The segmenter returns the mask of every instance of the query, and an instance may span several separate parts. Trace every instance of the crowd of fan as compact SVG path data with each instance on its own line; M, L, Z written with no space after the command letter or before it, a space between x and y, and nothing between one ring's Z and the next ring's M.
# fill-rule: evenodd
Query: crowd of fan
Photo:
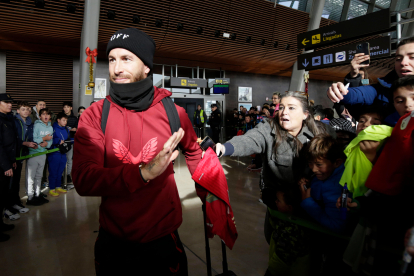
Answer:
M414 86L413 65L414 38L400 43L397 51L395 69L385 77L378 79L378 84L368 85L363 79L368 79L368 74L361 62L370 58L358 53L352 63L352 70L345 78L344 83L335 83L328 90L328 96L334 103L332 108L326 108L309 101L299 93L291 92L281 95L275 92L272 105L264 104L261 111L254 107L249 110L241 106L240 110L234 109L234 115L230 122L234 129L234 135L247 138L234 138L222 146L223 155L242 156L255 154L248 169L259 168L263 165L254 160L265 158L268 148L282 147L285 141L294 146L283 148L285 152L272 153L263 168L267 165L275 176L272 182L263 183L263 170L260 182L263 202L269 207L266 218L265 233L269 246L269 265L266 275L329 275L333 273L341 275L397 275L404 248L414 222L407 210L412 210L414 152ZM299 124L303 119L301 132L292 136L285 133L283 121L289 126L293 124L297 115ZM300 164L308 164L289 180L287 166L301 168ZM272 126L273 144L268 144L266 124ZM298 178L297 187L282 184ZM414 247L407 247L407 254L414 254ZM410 276L414 271L410 266L405 272ZM280 219L285 215L295 220ZM302 112L294 113L301 106ZM277 176L285 170L285 175ZM349 90L344 86L350 83Z
M66 183L72 183L71 176L74 134L76 133L79 117L86 108L79 107L77 117L74 114L71 102L63 102L62 111L56 114L47 108L45 100L38 100L35 106L31 107L29 103L25 101L18 102L16 110L12 110L13 99L8 94L2 94L0 109L0 130L3 143L0 147L0 165L5 174L0 176L2 184L9 183L11 185L3 185L0 194L0 209L3 216L11 221L19 219L21 214L27 213L29 209L23 203L19 194L23 166L25 161L25 185L27 198L26 205L39 206L49 202L48 195L56 197L68 191L62 187L66 177ZM7 241L10 237L2 232L12 229L14 225L5 223L1 220L0 229L0 241ZM48 194L43 193L42 188L49 188ZM64 170L67 165L67 172L64 176Z

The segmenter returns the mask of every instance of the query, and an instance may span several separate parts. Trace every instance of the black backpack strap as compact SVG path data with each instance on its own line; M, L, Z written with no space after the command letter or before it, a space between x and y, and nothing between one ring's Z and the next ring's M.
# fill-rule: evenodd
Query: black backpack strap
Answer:
M171 131L172 134L176 132L180 129L181 125L180 123L180 119L176 108L175 105L170 97L167 97L162 99L162 102L166 111L170 125Z
M105 134L106 126L110 109L110 104L111 104L108 99L105 98L102 111L101 126L101 127L103 134Z

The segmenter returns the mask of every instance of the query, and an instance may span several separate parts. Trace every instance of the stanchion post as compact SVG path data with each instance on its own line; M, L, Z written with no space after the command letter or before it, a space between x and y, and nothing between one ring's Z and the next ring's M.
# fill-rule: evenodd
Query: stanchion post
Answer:
M64 178L63 189L66 189L67 191L67 164L66 162L63 178Z

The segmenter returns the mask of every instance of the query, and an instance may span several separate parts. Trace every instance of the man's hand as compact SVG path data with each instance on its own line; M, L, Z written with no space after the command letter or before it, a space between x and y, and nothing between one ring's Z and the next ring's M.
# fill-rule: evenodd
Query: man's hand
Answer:
M357 54L356 54L351 62L352 71L351 72L351 76L352 78L356 78L359 73L359 70L363 67L367 67L370 65L368 64L360 64L363 62L370 59L370 56L368 55L364 55L364 53L359 53Z
M14 169L17 169L17 165L15 161L13 164L14 165L12 165Z
M71 128L70 131L75 132L77 131L77 128Z
M344 97L342 96L347 95L349 89L345 89L345 87L343 83L339 82L337 83L333 83L329 88L327 92L328 97L331 101L335 103L339 103Z
M44 148L46 147L48 143L45 141L39 144L39 145Z
M5 171L5 176L13 177L13 169L8 169L10 170Z
M47 135L42 138L43 140L44 141L48 141L52 139L53 137L53 135L51 134L49 134Z
M180 127L179 131L174 133L165 144L163 148L157 156L147 164L146 164L141 167L141 171L142 177L146 180L151 180L162 174L173 160L176 159L179 153L178 150L173 151L177 146L181 140L184 136L184 130Z
M413 257L414 257L414 248L413 246L409 247L407 247L410 237L411 233L411 229L408 229L405 235L404 244L408 253Z
M23 142L22 144L27 147L31 148L35 148L33 149L37 148L37 144L33 142Z
M365 155L369 161L373 164L375 163L376 159L377 148L379 147L380 143L380 142L368 140L365 140L360 142L360 148L361 150Z
M60 145L64 143L64 140L61 140Z

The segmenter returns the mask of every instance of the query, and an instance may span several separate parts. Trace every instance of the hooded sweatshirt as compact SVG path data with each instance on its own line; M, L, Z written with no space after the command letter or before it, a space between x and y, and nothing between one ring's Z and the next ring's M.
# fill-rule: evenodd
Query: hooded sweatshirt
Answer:
M23 147L23 142L31 141L28 139L33 139L33 137L28 137L33 135L33 125L30 117L27 117L25 121L22 118L20 114L17 114L15 118L15 123L17 131L18 140L17 141L17 157L21 157L26 155L30 152L29 151L28 147L24 146Z
M40 120L36 120L34 125L33 136L33 142L36 142L39 146L38 145L37 149L29 148L29 154L33 154L43 152L47 150L47 148L50 148L52 144L53 140L54 139L47 141L47 145L45 148L41 146L40 145L43 141L43 137L50 134L53 134L53 129L50 122L49 121L47 125Z
M101 125L102 112L104 100L99 101L85 110L80 118L75 139L73 166L73 182L78 193L82 196L101 196L102 200L100 208L100 226L109 233L123 240L145 243L160 238L173 232L181 225L182 219L181 203L174 178L173 164L169 164L166 170L161 175L147 183L142 180L139 168L141 162L148 163L162 150L163 146L172 134L166 112L161 100L171 95L169 91L154 87L154 96L149 107L141 111L127 109L113 102L110 96L106 97L111 103L105 133L102 132ZM180 118L181 126L185 134L179 145L185 156L190 173L193 174L201 158L202 151L196 142L197 138L186 112L183 108L176 106Z

